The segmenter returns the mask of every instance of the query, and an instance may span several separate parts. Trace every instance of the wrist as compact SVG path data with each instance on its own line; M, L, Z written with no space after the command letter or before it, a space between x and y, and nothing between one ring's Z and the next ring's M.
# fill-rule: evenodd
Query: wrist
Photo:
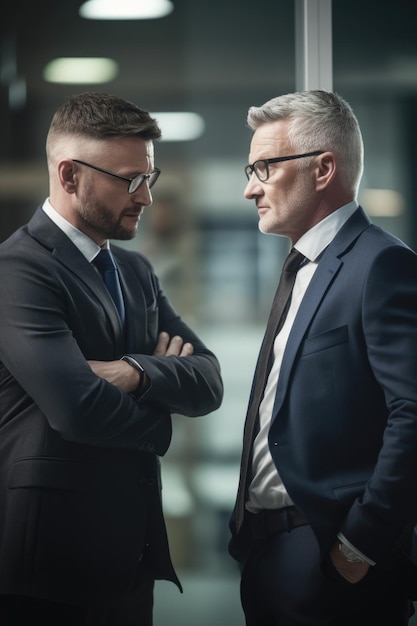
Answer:
M123 355L120 359L126 362L135 370L139 373L139 381L136 387L132 392L135 397L139 398L143 394L146 389L147 385L147 377L145 371L141 365L134 358L127 355Z
M344 543L339 541L338 544L338 549L340 553L347 562L354 563L363 563L365 562L363 558L359 556L359 554L354 550L350 548Z

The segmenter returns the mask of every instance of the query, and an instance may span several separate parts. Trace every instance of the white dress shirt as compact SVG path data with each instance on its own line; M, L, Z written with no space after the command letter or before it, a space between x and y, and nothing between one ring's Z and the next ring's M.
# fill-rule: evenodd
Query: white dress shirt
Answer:
M49 198L47 198L43 204L42 208L48 216L69 238L90 263L91 263L100 251L101 249L93 240L84 233L75 227L64 218L54 209L50 203ZM107 241L103 248L109 248L109 242Z
M335 211L304 234L296 243L295 248L304 255L307 259L298 271L292 294L290 307L284 325L276 337L274 344L273 363L266 385L259 411L260 428L253 445L252 471L252 478L249 488L246 508L251 512L256 513L263 509L274 509L292 505L291 500L280 477L269 450L268 439L272 413L282 359L290 331L304 295L316 269L321 255L343 225L351 216L357 208L357 203L353 201Z

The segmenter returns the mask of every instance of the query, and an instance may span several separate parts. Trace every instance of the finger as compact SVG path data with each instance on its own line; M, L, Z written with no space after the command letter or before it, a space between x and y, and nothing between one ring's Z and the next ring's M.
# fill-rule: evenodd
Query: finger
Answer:
M163 356L166 354L168 345L169 343L169 336L167 332L163 331L159 335L156 347L153 354L157 356Z
M194 351L193 345L192 344L187 342L188 343L183 344L182 349L179 356L182 357L191 355Z
M170 341L170 342L166 351L166 356L179 356L181 351L183 347L183 341L182 337L178 336L174 336Z

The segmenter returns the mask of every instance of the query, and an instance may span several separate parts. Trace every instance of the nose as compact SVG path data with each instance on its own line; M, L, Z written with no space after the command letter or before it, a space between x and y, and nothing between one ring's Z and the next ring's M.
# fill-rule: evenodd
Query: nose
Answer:
M153 199L151 191L149 187L148 181L147 178L133 194L135 203L139 203L143 206L148 207L152 205Z
M247 199L251 199L262 194L262 187L256 175L255 175L253 171L244 190L244 197Z

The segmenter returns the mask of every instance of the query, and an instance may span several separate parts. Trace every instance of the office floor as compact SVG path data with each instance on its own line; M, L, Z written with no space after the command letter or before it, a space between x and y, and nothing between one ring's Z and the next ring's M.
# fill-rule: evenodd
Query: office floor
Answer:
M173 584L162 581L157 581L155 595L154 626L244 626L244 620L239 597L239 577L232 574L220 575L195 573L189 574L180 573L179 575L185 591L182 595ZM408 626L417 626L417 612L410 621Z
M155 597L154 626L244 626L244 620L239 597L239 576L230 574L224 575L191 573L187 574L179 572L179 576L184 589L183 595L172 583L161 581L156 582Z

